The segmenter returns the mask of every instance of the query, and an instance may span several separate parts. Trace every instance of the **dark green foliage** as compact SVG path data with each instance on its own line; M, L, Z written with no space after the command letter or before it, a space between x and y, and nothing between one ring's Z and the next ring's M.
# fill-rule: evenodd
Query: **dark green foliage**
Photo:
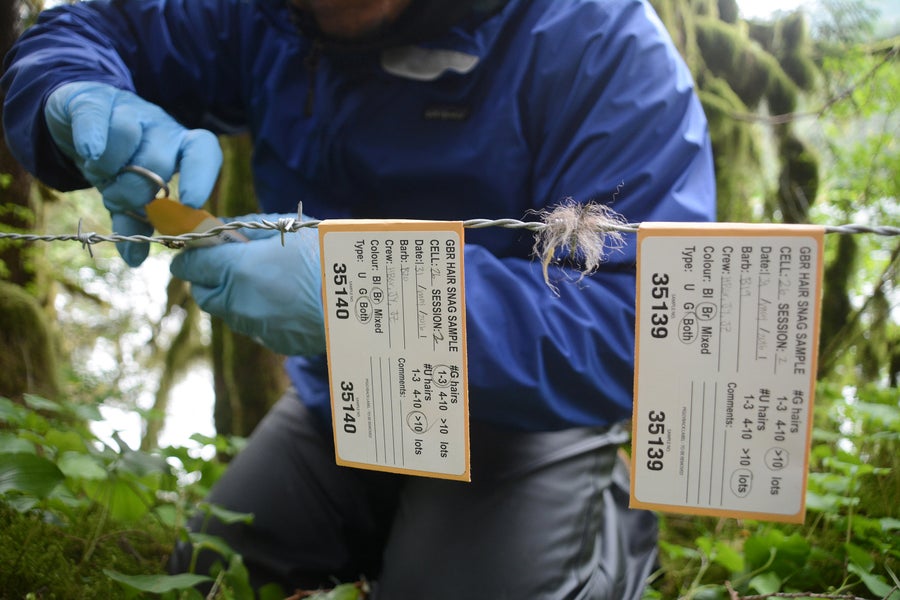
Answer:
M693 3L691 15L687 15L681 2L657 2L663 18L686 57L698 84L698 90L709 120L717 173L719 220L732 221L773 220L790 208L790 222L802 221L819 190L817 157L798 141L789 118L799 105L801 90L811 91L819 80L806 18L802 12L791 13L775 22L741 22L732 2L719 2L715 10ZM768 150L760 141L768 115L785 115L788 122L773 125L769 132L775 140L775 151L780 154L774 167L762 158ZM758 199L773 196L776 201L761 203ZM685 50L694 47L697 51L690 53Z
M28 231L35 223L38 207L37 198L31 195L31 180L24 168L13 156L5 141L4 124L0 120L0 231ZM35 257L40 251L35 247L13 242L0 241L0 278L21 286L31 286L36 283ZM35 11L29 6L19 6L18 2L6 0L0 6L0 57L5 55L23 29L24 24L33 17Z
M900 599L900 591L891 575L900 572L900 522L896 500L900 491L900 412L896 390L881 390L872 386L860 389L848 405L839 387L822 384L816 398L814 441L811 453L806 522L802 525L781 525L761 522L663 515L660 577L647 598L729 598L725 581L740 595L794 594L798 597L814 594L847 597ZM852 434L837 433L848 420L855 425Z
M772 23L755 23L750 26L750 37L756 41L766 53L775 58L779 66L778 75L783 74L791 83L777 83L780 88L795 86L806 91L811 91L816 83L817 68L813 59L812 45L809 35L807 18L803 12L797 11L789 14L783 18ZM794 109L795 102L781 102L779 106L780 110L770 110L775 114L783 114ZM781 91L780 96L796 95L796 91L792 92Z
M883 365L887 364L892 340L888 339L891 319L891 307L889 299L883 288L879 288L874 291L870 302L868 313L871 320L864 333L867 342L861 345L859 351L860 368L859 373L862 381L871 382L878 381Z
M191 586L201 580L211 581L209 574L165 576L165 564L177 538L190 535L184 530L185 513L221 474L223 466L219 460L204 460L185 448L168 448L155 452L133 451L114 433L115 446L102 443L92 432L88 424L102 419L96 407L57 402L36 396L26 396L22 404L0 397L0 539L0 600L30 598L42 600L133 598L161 597L167 600L203 598ZM232 555L222 575L218 594L209 598L253 600L254 594L248 591L248 577L239 555ZM240 440L198 439L198 443L215 447L218 456L231 457L240 446ZM203 509L226 521L253 518L206 505ZM224 547L216 538L193 533L195 545L215 549ZM271 593L259 595L260 600L285 597Z
M174 531L160 515L156 492L173 491L175 483L165 462L158 456L133 452L123 446L120 451L99 444L86 423L101 418L96 408L59 403L35 396L26 396L22 405L0 397L0 468L6 485L0 486L0 532L5 543L0 544L0 586L5 598L25 598L29 592L36 598L120 598L122 590L102 573L102 569L159 572L174 540Z

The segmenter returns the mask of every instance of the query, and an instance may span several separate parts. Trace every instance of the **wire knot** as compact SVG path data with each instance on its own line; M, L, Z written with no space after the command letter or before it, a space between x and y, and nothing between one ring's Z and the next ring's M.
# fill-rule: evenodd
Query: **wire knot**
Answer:
M280 217L275 224L275 228L280 231L281 237L281 245L284 246L285 244L284 239L284 234L293 232L295 230L294 225L297 221L297 219L293 217Z
M83 250L87 249L91 258L93 258L92 247L91 247L94 242L95 232L82 232L82 219L79 219L77 228L76 237L81 244Z

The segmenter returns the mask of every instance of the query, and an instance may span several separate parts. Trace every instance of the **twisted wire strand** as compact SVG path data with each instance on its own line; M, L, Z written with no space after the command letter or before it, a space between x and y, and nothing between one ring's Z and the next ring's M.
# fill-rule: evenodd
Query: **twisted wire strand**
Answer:
M73 241L81 243L84 247L103 242L134 242L155 243L174 248L179 248L192 241L215 236L223 232L238 229L277 230L286 233L294 233L305 228L316 228L323 221L315 220L302 221L292 218L282 218L275 221L268 220L252 221L234 221L217 226L206 231L176 235L122 235L113 233L107 234L81 231L81 222L77 232L73 234L43 234L0 232L0 239L15 240L26 242L44 242ZM525 221L509 218L501 219L472 219L463 221L464 228L477 229L496 227L510 229L521 229L537 233L546 229L551 225L537 221ZM877 225L871 226L855 224L823 226L826 234L861 235L867 234L888 237L900 237L900 227ZM612 232L627 233L637 233L640 223L611 225L598 228L598 233Z
M847 225L825 226L825 233L832 233L849 235L864 234L870 234L888 237L893 237L900 236L900 227L890 226L867 226L851 224L845 224Z

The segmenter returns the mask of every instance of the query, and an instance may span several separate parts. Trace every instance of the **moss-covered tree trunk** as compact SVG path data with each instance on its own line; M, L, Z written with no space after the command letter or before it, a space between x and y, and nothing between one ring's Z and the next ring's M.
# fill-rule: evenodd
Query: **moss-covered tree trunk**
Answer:
M708 117L714 153L718 191L718 218L724 221L750 221L761 218L766 221L803 222L818 189L818 169L816 160L804 143L793 134L791 123L775 125L765 122L768 115L792 112L795 108L799 91L812 88L814 70L804 16L798 12L770 24L749 24L740 20L737 3L733 0L651 0L697 82L699 96ZM762 145L762 132L767 128L776 141L773 149ZM767 198L759 215L759 198Z
M53 330L39 300L43 295L34 266L34 258L38 249L16 241L0 241L0 395L16 398L25 392L53 396L59 391L56 354ZM31 179L13 157L6 144L2 123L0 119L0 227L7 231L29 231L34 227L36 208L32 203ZM0 56L5 55L20 32L20 3L8 0L0 4Z
M0 121L0 221L6 230L23 231L30 230L34 224L34 208L30 200L31 181L27 173L13 157L6 143L2 121ZM28 255L33 251L28 247L18 242L0 244L0 273L3 279L22 286L27 286L35 280L35 274ZM20 32L19 3L8 0L0 5L0 57L5 55Z
M20 286L0 281L0 396L16 399L27 393L53 398L57 396L60 390L57 363L55 337L45 312L36 300Z
M217 432L221 434L248 435L286 388L287 382L283 367L283 357L268 350L247 337L232 332L219 320L213 319L213 336L212 345L214 382L216 394L214 420ZM224 161L219 189L214 208L217 214L238 215L258 212L253 186L250 164L251 143L248 137L222 138Z

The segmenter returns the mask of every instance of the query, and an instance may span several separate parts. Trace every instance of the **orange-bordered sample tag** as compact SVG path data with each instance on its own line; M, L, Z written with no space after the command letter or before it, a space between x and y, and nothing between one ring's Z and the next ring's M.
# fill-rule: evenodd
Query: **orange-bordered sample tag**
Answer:
M805 500L817 357L824 229L817 226L648 223L638 229L635 398L633 420L631 506L671 512L802 523L805 515Z
M470 480L464 277L464 230L461 222L382 220L328 220L319 225L323 280L323 293L336 460L340 465L465 481Z

